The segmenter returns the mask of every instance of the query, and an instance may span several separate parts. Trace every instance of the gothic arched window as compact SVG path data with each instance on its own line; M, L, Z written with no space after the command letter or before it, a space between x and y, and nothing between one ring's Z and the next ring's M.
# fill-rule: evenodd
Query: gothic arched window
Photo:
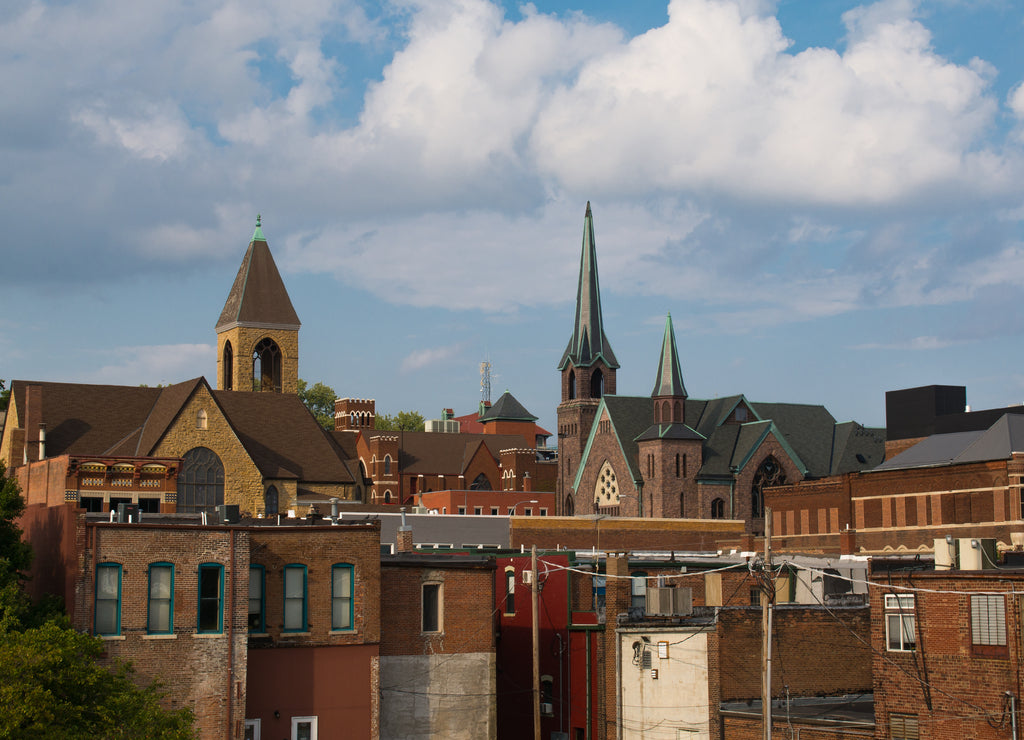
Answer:
M216 453L206 447L197 447L184 454L177 484L177 510L182 513L215 512L215 507L224 503L224 467Z
M485 475L482 473L475 478L470 487L470 490L494 490L490 482Z
M391 463L392 461L390 455L386 455L384 459L384 475L391 475Z
M596 399L602 398L604 391L604 377L602 371L598 368L596 368L591 375L590 390L590 394L591 398Z
M724 518L724 500L720 498L715 498L711 503L711 519L720 519Z
M571 400L576 398L576 382L575 369L571 369L568 374L568 398Z
M751 492L751 517L760 517L764 516L764 489L769 487L782 485L786 484L786 475L779 461L773 456L769 455L761 464L754 476Z
M565 501L564 510L565 508L564 515L567 516L574 516L574 501L572 495L567 495Z
M261 340L256 346L253 352L253 389L263 391L282 392L282 358L280 349L275 341L268 337Z
M221 385L224 390L233 390L233 349L230 341L226 341L224 346L222 360L222 380Z
M264 496L264 512L265 516L272 516L279 513L279 495L276 486L272 485L266 489Z

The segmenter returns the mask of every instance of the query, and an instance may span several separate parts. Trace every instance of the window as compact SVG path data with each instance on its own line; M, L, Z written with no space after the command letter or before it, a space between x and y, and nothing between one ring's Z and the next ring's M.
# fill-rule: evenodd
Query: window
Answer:
M474 508L474 514L477 515L482 515L482 507L478 506L477 506L475 507Z
M516 583L514 567L509 566L505 568L505 590L506 596L504 610L504 614L515 614L515 589Z
M540 508L539 513L540 516L547 516L548 512L547 508Z
M196 421L196 426L197 430L204 430L208 429L208 415L205 409L201 409L197 412Z
M256 346L253 352L253 391L261 391L282 392L282 357L280 349L274 340L268 337L261 340Z
M915 597L911 594L885 594L884 599L884 606L886 625L886 645L888 651L911 651L916 649L916 638Z
M466 513L466 507L464 506L458 506L458 514L463 515L467 514Z
M278 490L275 485L270 485L266 490L264 496L264 515L268 517L279 514L279 495Z
M307 573L306 566L299 564L290 564L285 566L284 573L284 631L305 631L307 626L306 577Z
M95 634L107 636L120 635L121 589L121 565L113 563L102 563L97 566L96 579L95 610Z
M631 585L631 601L630 606L636 608L645 609L646 603L646 588L647 586L646 573L637 571L632 574Z
M265 568L260 565L251 565L249 569L248 600L248 628L251 633L262 633L266 631L265 620Z
M384 475L391 475L391 465L392 461L390 455L386 455L384 459Z
M532 507L524 507L524 508L523 512L524 516L531 516L533 515L533 511Z
M308 716L306 717L292 717L292 729L291 740L317 740L317 716Z
M422 632L442 632L442 584L436 583L425 583L422 587Z
M919 728L917 715L901 714L892 713L889 716L890 739L895 740L919 740Z
M490 514L493 516L498 516L500 507L491 507L490 510Z
M786 485L786 474L778 460L773 456L768 456L761 464L755 474L751 489L751 517L764 517L764 489L773 486Z
M244 740L261 740L261 719L246 719L244 725Z
M975 594L970 596L972 649L976 653L1002 655L1007 653L1006 619L1005 614L1005 597L997 594Z
M592 579L592 601L594 610L599 612L603 611L605 607L606 591L606 577L602 575L599 576L595 575Z
M223 567L218 564L201 564L199 568L199 588L198 621L197 630L201 633L219 633L223 631L223 612L222 608L223 594Z
M351 630L353 626L353 566L349 564L337 564L332 567L332 617L331 630Z
M147 630L149 634L173 634L173 588L174 582L173 565L168 563L154 563L149 566L149 583L147 617Z
M724 518L724 500L721 498L715 498L711 503L711 519L720 519Z
M203 447L196 447L186 453L183 458L177 485L177 512L182 513L215 512L216 506L224 503L224 467L219 457L210 449Z
M233 386L233 352L231 342L227 341L224 346L223 353L223 365L222 388L226 390L232 390Z

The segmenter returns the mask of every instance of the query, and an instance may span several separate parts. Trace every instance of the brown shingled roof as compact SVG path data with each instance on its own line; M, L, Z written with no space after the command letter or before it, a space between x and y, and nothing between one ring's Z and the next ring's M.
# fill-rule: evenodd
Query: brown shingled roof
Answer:
M218 333L235 325L271 325L298 329L300 323L266 241L257 238L250 243L216 326Z
M519 435L412 432L394 432L371 430L363 432L367 438L383 435L398 435L401 448L401 469L403 474L431 474L458 475L462 473L481 443L486 445L493 457L498 458L501 450L512 448L534 448Z

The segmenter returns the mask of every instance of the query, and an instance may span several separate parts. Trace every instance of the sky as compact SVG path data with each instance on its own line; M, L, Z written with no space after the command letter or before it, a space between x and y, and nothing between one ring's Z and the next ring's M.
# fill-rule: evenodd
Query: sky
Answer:
M553 432L560 388L557 365L571 333L585 208L592 202L606 333L619 360L618 393L651 394L666 315L672 314L687 391L697 399L742 393L755 401L825 404L836 418L883 427L885 391L930 384L965 385L973 409L1024 403L1024 53L1024 8L1015 0L775 0L701 0L514 3L483 0L137 2L133 0L6 0L0 30L0 378L151 385L215 376L215 327L258 215L301 322L299 375L349 397L376 399L378 412L471 413L481 400L480 362L490 361L493 401L507 388Z

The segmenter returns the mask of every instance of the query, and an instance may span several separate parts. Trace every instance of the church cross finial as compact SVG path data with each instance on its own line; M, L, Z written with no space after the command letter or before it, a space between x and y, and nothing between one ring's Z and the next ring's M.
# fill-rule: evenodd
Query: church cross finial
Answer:
M256 222L256 226L259 228L261 225L261 214L258 213L257 216Z

